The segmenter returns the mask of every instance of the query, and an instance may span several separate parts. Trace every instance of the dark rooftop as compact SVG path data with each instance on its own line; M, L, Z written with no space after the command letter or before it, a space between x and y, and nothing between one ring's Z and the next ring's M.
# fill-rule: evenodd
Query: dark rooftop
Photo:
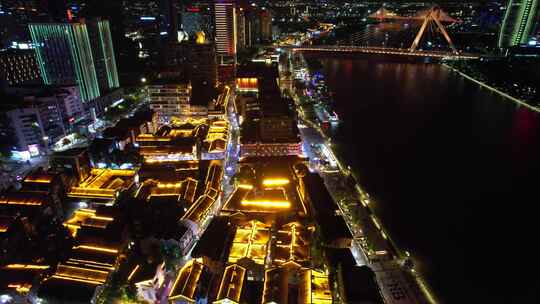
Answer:
M342 273L343 287L347 302L350 303L382 304L384 301L380 293L378 285L375 279L375 273L367 266L354 266L352 267L341 267Z
M337 215L338 207L328 191L321 177L316 173L307 173L304 178L305 187L312 205L312 210L314 210L315 217L321 228L323 236L327 240L335 240L341 238L347 238L352 239L351 233L342 216Z
M224 252L229 246L228 246L235 232L234 226L230 222L230 218L226 216L218 216L213 219L193 250L192 255L194 258L205 256L211 258L212 260L219 261L225 255Z
M192 85L192 95L190 103L193 105L199 105L206 106L218 97L218 91L212 84L194 83Z

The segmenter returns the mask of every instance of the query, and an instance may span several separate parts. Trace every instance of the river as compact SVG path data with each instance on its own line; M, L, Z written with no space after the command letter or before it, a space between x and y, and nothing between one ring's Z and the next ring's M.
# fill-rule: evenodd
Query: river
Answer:
M306 54L305 57L320 58L327 84L334 95L337 113L343 121L334 135L338 152L354 170L362 185L377 201L375 210L399 247L410 251L417 262L417 266L443 303L536 303L540 287L536 269L535 233L538 229L537 197L540 150L540 116L462 77L439 64L389 62L385 58Z

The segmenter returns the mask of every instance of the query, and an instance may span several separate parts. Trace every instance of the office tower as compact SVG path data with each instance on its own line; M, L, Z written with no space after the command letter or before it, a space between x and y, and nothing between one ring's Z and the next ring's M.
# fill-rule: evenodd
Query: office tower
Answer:
M179 13L181 10L181 6L180 1L176 0L159 0L160 30L161 34L166 32L170 41L176 41L179 28L180 30L180 18Z
M87 22L88 32L94 60L96 72L100 89L102 93L119 87L118 73L114 53L114 49L111 34L109 22L108 20L103 20L98 18L96 19L92 19Z
M261 43L261 34L260 36L261 28L261 18L259 17L259 13L257 9L250 8L249 10L245 11L245 38L247 47L253 47L253 46Z
M215 31L216 51L218 58L218 62L221 64L234 64L236 59L236 42L237 38L236 23L236 13L235 2L232 0L218 0L214 3L215 25Z
M195 43L189 45L188 61L191 70L190 73L190 78L193 83L207 83L213 85L215 85L217 81L217 67L215 45L205 40L201 31L199 33Z
M38 67L34 51L32 50L7 50L9 51L0 52L0 80L5 80L7 85L13 85L22 84L28 82L41 82L39 67Z
M272 16L269 10L262 10L260 14L260 24L261 28L260 37L261 41L266 42L270 42L272 39Z
M191 39L196 37L197 33L203 31L208 41L209 40L213 40L213 25L212 23L213 17L212 10L213 12L213 6L211 6L206 3L196 2L182 9L181 18L182 22L182 28L188 35Z
M246 20L245 13L243 8L239 8L236 12L237 18L236 16L237 37L237 49L240 50L244 49L246 46Z
M99 86L95 69L88 31L86 25L78 23L64 24L56 23L58 24L30 24L29 27L33 43L36 44L36 52L42 75L45 84L69 84L76 83L79 87L81 97L84 103L100 96Z
M530 38L535 34L538 29L540 21L540 4L538 0L509 0L507 5L506 10L499 34L498 46L501 48L505 48L521 44L525 44L529 42Z
M183 10L181 14L182 24L182 30L188 34L190 38L195 36L196 32L203 31L202 25L203 21L203 17L200 12L198 8L192 8L190 7Z
M98 20L87 23L67 23L33 24L28 25L33 42L36 46L36 53L42 76L45 84L78 84L81 98L84 103L100 97L102 92L118 87L118 76L108 22L103 20Z

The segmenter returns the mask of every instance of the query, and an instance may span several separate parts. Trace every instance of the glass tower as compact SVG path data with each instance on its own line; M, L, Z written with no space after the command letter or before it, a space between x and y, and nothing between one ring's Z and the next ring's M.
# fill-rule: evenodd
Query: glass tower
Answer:
M101 93L120 87L119 86L118 74L114 55L114 51L109 22L108 20L95 19L87 21L87 24L96 72Z
M220 63L231 63L228 61L236 62L236 42L237 38L236 25L236 14L235 1L231 0L217 0L214 4L215 24L215 36L217 55L221 58Z
M81 99L85 102L92 100L100 96L99 86L89 37L87 28L85 24L75 23L51 23L49 24L29 24L29 29L33 42L36 46L36 53L42 76L45 84L77 84L79 88Z
M505 48L521 44L526 44L534 33L540 21L540 8L539 4L540 0L508 0L508 2L506 10L499 34L498 45L501 48Z

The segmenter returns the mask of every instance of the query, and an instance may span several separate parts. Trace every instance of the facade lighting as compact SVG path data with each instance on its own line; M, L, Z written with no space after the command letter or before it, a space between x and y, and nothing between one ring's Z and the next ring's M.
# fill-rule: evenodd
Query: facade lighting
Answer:
M283 179L280 178L276 179L267 179L263 180L263 185L268 187L277 186L283 186L287 184L289 184L290 181L287 179Z
M265 208L278 209L286 209L291 207L291 204L287 201L253 201L245 200L241 202L242 207L243 206L252 206Z
M27 269L42 270L47 269L50 267L45 265L40 265L22 264L10 264L5 266L6 269Z
M240 184L239 183L238 188L250 190L253 189L253 186L248 184Z
M103 247L86 245L78 245L80 246L76 246L72 249L85 249L99 251L109 253L118 253L118 250L114 249L107 248Z

